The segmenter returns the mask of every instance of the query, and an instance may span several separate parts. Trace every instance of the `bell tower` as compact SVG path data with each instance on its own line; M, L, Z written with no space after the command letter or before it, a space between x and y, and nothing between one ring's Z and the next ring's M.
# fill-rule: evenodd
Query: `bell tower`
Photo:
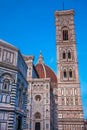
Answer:
M74 25L74 11L72 10L66 10L61 11L57 11L55 12L56 22L56 40L57 54L57 58L58 76L58 130L84 130L84 123L82 106L81 99L80 88L80 84L78 70L78 63L76 51L76 43Z

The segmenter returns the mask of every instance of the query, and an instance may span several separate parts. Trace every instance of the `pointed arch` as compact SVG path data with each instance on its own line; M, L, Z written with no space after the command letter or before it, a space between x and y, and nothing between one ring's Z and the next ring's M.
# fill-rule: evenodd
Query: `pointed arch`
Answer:
M67 26L63 26L65 27L62 27L62 37L63 41L65 41L69 40L69 30Z
M72 52L68 51L68 59L71 59L71 53Z
M71 67L69 70L69 78L72 78L73 76L73 72Z
M62 56L63 59L66 59L66 53L67 52L63 51Z
M67 70L65 68L63 71L63 78L67 78Z
M41 119L41 114L38 112L36 112L34 116L36 120L37 119Z

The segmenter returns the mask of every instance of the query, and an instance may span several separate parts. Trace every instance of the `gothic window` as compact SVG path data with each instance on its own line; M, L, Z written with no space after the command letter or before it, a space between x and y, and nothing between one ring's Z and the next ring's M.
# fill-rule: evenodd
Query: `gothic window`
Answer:
M3 82L3 90L8 90L9 88L9 80L7 79L6 78Z
M40 101L41 100L41 96L40 95L36 95L35 98L36 101Z
M64 60L65 58L66 60L66 53L64 51L62 56Z
M67 73L65 69L63 73L64 78L67 78Z
M68 30L64 29L63 32L63 41L69 40L68 39Z
M35 115L36 120L37 119L41 119L41 115L38 111Z
M71 52L69 50L68 55L68 59L71 59Z
M72 70L70 69L69 73L69 77L72 78Z

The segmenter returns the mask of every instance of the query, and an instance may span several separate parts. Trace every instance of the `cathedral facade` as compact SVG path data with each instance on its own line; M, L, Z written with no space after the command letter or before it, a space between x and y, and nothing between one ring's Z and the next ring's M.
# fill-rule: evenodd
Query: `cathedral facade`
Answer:
M34 61L34 57L32 56L28 56L22 55L18 49L12 45L1 40L0 43L0 130L85 130L84 125L84 117L82 107L81 97L80 90L80 84L78 70L78 62L76 50L76 45L74 25L74 11L72 10L68 10L66 11L56 11L55 13L56 25L56 43L57 65L58 75L55 74L51 68L44 63L44 59L41 52L39 58L38 56L38 61L35 66L33 62Z

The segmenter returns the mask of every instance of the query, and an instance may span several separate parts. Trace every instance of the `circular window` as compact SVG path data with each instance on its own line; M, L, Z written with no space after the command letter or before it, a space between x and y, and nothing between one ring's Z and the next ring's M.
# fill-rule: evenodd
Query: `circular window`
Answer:
M36 101L40 101L41 100L41 96L40 95L36 95L35 98Z

